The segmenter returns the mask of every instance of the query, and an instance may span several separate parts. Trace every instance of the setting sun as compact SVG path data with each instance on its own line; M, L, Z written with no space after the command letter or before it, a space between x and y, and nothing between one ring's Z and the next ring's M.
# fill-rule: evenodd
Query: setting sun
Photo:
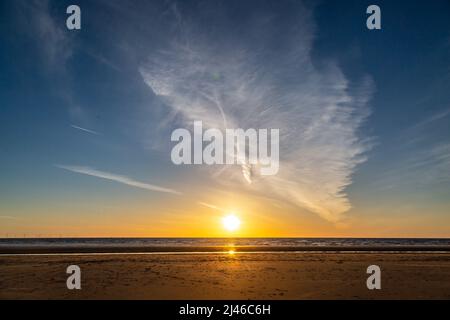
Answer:
M235 231L239 229L241 223L240 219L233 214L228 214L230 215L225 216L222 220L223 225L226 230L231 231Z

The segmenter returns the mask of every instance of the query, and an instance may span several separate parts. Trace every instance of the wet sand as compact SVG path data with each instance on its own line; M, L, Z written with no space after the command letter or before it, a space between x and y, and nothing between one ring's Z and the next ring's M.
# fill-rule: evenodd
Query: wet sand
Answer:
M450 252L281 252L231 253L210 252L181 254L160 252L147 254L130 253L26 255L0 255L0 299L450 299ZM71 290L66 289L66 267L72 264L80 266L82 273L82 290ZM366 268L372 264L380 265L382 290L368 290L366 286Z

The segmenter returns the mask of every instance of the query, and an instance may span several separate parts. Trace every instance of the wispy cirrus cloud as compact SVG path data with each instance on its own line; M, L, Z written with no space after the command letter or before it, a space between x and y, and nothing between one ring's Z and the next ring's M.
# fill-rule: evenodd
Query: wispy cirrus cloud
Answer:
M175 190L143 182L135 180L131 178L125 176L119 175L112 173L101 171L88 167L76 166L56 165L56 167L77 173L87 175L120 183L130 186L151 191L175 194L180 195L181 193Z
M34 54L39 60L39 65L49 74L57 77L58 80L51 85L55 95L59 96L66 103L71 121L85 125L92 122L92 117L87 109L77 102L77 96L72 88L68 66L72 62L72 57L76 51L88 54L104 64L108 61L105 59L101 60L101 55L93 53L89 48L80 45L80 39L76 36L77 32L68 30L66 26L66 19L68 16L65 11L60 9L57 2L49 0L31 0L27 1L15 1L14 6L20 13L21 19L18 19L18 27L33 40L36 50Z
M413 125L406 128L400 137L403 138L406 136L420 136L427 132L432 126L439 125L439 123L446 120L450 115L450 108L446 108L436 112L422 120L418 122Z
M42 52L42 56L44 61L53 68L59 68L63 67L67 59L71 58L73 51L73 42L71 42L65 29L64 19L56 20L52 12L51 2L48 0L33 0L29 1L18 1L17 5L26 19L23 23L29 31L31 36L36 39L36 42ZM66 16L62 15L63 19Z
M197 17L187 16L174 5L171 16L166 17L172 24L167 35L167 46L149 52L147 62L141 65L140 72L145 82L164 103L181 117L183 126L191 128L193 120L201 120L207 128L280 128L280 172L275 176L256 177L250 186L245 185L240 167L232 166L215 175L224 185L236 188L247 188L294 204L307 209L330 221L339 221L344 213L352 207L344 190L352 181L352 175L359 164L365 161L365 153L371 146L359 131L369 113L368 103L374 88L370 78L363 79L358 87L353 87L335 62L329 61L318 69L313 62L312 52L316 26L313 20L313 10L296 2L296 8L286 15L286 7L283 13L256 9L242 21L238 22L214 15L218 10L195 11ZM214 20L215 29L205 29L199 22L204 17Z
M48 0L30 0L28 1L14 1L14 7L19 13L17 21L17 28L31 39L30 43L34 43L34 50L31 54L36 57L38 66L47 74L56 79L52 84L49 90L64 101L71 120L76 123L86 125L92 122L89 111L77 102L77 97L71 85L71 77L68 66L71 62L75 51L81 47L76 36L77 32L69 31L66 27L66 20L67 16L64 10L60 9L57 2Z
M424 189L437 184L450 182L450 143L446 142L438 142L430 145L425 145L408 151L407 155L399 161L394 162L385 168L372 183L380 189L390 185L390 188L397 188L401 186L405 186Z
M448 129L448 119L450 115L450 108L442 108L403 129L396 138L395 145L391 153L395 152L393 161L386 162L383 167L374 179L369 183L379 189L389 189L402 187L408 189L413 188L426 189L441 183L448 183L450 180L450 144L447 140L447 136L435 133Z

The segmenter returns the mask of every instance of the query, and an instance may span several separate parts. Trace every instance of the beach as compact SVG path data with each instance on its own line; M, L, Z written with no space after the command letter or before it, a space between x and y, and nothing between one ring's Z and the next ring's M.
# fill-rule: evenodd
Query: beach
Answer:
M322 251L313 251L241 251L163 252L109 252L15 254L7 253L0 255L0 299L226 299L413 299L450 299L450 252L432 251ZM70 265L77 265L81 268L82 290L68 290L66 286L66 268ZM366 286L367 267L374 264L380 266L382 290L368 290Z

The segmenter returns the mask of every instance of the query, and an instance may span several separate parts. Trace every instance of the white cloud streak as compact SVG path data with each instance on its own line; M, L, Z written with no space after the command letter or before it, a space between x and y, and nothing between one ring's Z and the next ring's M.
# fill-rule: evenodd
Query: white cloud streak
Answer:
M151 191L175 194L180 195L181 193L175 190L142 182L133 179L128 177L111 173L101 171L87 167L76 166L56 165L56 167L67 170L73 172L91 176L121 183L130 186Z
M243 29L233 29L233 22L228 21L227 28L220 29L222 17L217 17L217 29L221 30L220 35L200 27L193 22L191 17L183 20L183 14L174 7L173 24L167 47L149 53L148 62L141 66L140 71L145 82L163 102L182 117L182 125L191 129L194 120L201 120L206 128L280 128L280 172L275 176L256 177L253 184L245 186L240 167L229 166L218 175L221 182L228 186L247 188L289 202L318 214L329 221L337 222L351 206L344 189L352 183L352 176L357 166L365 160L364 153L371 147L360 135L359 130L369 113L367 105L373 91L373 84L369 78L363 80L357 88L353 88L337 65L331 62L319 69L313 63L311 55L315 30L312 11L300 5L296 8L297 15L284 16L275 12L260 12L247 21Z
M227 211L226 210L215 205L199 201L200 202L197 202L199 205L212 209L223 212Z
M71 125L72 128L85 132L90 133L96 135L101 135L98 132L88 129L74 125Z

